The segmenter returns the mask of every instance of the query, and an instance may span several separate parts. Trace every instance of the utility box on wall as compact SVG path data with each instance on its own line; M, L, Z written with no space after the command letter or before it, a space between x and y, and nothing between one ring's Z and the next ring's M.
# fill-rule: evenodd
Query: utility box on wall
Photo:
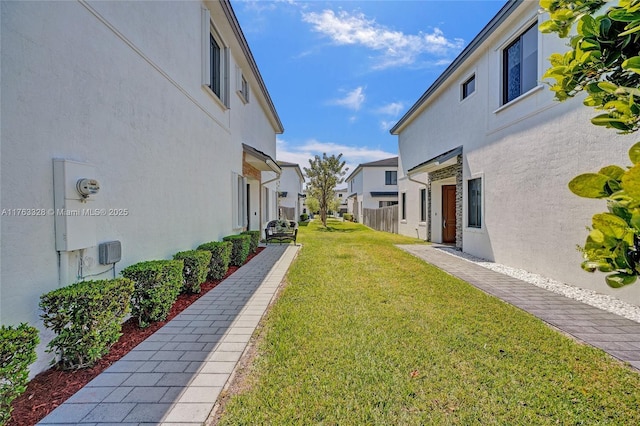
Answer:
M94 199L98 196L99 186L98 182L95 178L96 174L96 168L88 164L62 159L53 159L54 181L54 198L56 247L56 251L71 251L96 246L96 217L100 215L100 211L92 206Z

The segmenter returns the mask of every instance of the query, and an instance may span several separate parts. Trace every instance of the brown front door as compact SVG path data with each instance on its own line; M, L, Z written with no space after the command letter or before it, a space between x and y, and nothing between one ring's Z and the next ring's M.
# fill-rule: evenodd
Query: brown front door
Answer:
M442 216L443 238L444 243L456 243L456 185L444 185L442 188Z

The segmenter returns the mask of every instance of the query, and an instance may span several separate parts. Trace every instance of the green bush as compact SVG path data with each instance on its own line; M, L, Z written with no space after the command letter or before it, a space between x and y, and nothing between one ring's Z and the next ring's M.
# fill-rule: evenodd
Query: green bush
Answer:
M202 250L190 250L177 253L174 256L174 260L183 260L184 264L183 272L184 288L183 286L184 291L191 293L200 293L201 288L201 284L205 282L209 271L209 265L211 261L212 254L210 251Z
M132 298L132 315L138 318L139 327L145 328L152 322L165 320L182 287L182 273L185 263L181 260L156 260L142 262L129 266L122 271L123 276L134 281L135 287Z
M345 213L344 215L343 213L343 217L344 221L353 221L353 215L348 213Z
M245 231L240 234L243 235L247 235L251 236L250 243L249 253L255 253L257 250L260 240L260 236L261 232L257 230L251 230L249 231Z
M218 280L223 278L227 272L229 267L232 249L232 242L208 242L200 245L196 250L205 250L211 252L212 256L210 261L208 278L211 280Z
M234 266L242 266L245 262L247 258L249 253L250 241L251 237L248 235L241 235L232 235L224 237L222 241L228 241L232 243L232 247L230 264Z
M6 424L9 420L11 416L12 406L12 401L23 393L26 389L29 373L28 366L36 360L36 354L35 349L39 341L37 329L26 324L21 324L17 327L0 326L0 425Z
M305 222L308 221L309 217L309 215L305 213L304 213L300 215L300 220L301 222Z
M121 335L122 322L130 310L130 302L134 287L133 282L125 277L110 280L90 281L80 282L54 290L41 296L39 305L43 312L41 316L45 326L55 332L56 336L49 342L47 351L55 353L62 369L77 369L91 366L109 351L110 347L116 342Z

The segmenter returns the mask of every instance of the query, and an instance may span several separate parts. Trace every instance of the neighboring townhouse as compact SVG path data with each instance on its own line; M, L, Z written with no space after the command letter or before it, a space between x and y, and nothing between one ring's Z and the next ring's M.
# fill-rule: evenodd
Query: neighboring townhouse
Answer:
M398 165L398 157L394 157L366 163L359 164L356 168L346 179L348 194L348 213L353 214L356 221L361 221L362 213L363 209L375 209L398 204L398 187L397 183Z
M343 214L348 212L347 205L348 194L348 190L345 186L345 188L335 189L334 190L336 197L340 202L340 204L337 212L336 213L340 216L344 215Z
M298 164L281 161L276 161L283 171L279 180L279 218L298 221L303 210L304 192L304 176Z
M568 190L567 183L578 174L595 171L610 164L629 165L627 152L638 136L617 136L613 131L592 125L589 120L597 113L583 105L580 98L561 103L554 100L552 93L540 79L549 65L547 59L552 53L566 51L566 41L537 31L538 24L548 18L539 13L538 2L510 0L408 111L390 131L398 136L399 152L398 184L400 195L399 233L439 243L447 243L475 256L529 271L573 285L613 295L630 303L640 305L640 284L614 290L606 286L603 274L588 274L581 269L582 254L575 247L584 243L593 214L607 209L605 202L577 197Z
M1 195L0 324L13 326L25 321L42 329L34 373L47 367L52 356L43 352L52 335L42 327L38 305L41 294L80 280L105 279L117 276L124 267L140 261L171 258L174 253L248 229L262 229L268 220L276 217L276 181L281 172L276 159L276 135L283 132L283 127L229 1L151 2L126 1L110 2L80 0L61 2L1 2L1 112Z

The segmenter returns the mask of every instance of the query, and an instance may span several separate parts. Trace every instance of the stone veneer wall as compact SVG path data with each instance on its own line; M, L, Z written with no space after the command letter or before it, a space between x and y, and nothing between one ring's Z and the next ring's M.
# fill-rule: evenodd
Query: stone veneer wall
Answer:
M432 182L454 177L456 178L456 248L462 250L462 240L463 236L462 229L463 216L462 212L463 204L463 198L462 155L458 155L456 164L435 171L428 174L427 194L428 214L428 218L432 218L432 207L431 196L432 198L431 188ZM429 219L427 233L427 241L432 241L432 221Z

